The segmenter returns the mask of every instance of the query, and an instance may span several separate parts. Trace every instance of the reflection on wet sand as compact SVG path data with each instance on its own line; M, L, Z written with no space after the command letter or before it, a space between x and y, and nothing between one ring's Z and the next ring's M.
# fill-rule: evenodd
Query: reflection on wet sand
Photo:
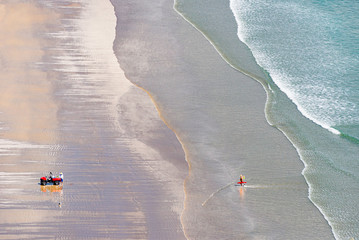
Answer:
M244 199L245 195L245 192L246 190L244 186L240 186L242 187L238 187L238 190L240 199Z
M0 80L1 164L4 180L0 186L0 238L13 239L39 239L45 236L50 238L89 239L117 238L126 239L145 238L146 234L145 217L137 200L133 183L126 178L135 179L135 169L131 169L127 162L121 160L116 131L121 128L117 122L117 106L120 96L128 91L131 85L120 70L112 49L116 20L114 15L106 14L112 7L110 2L84 1L85 4L74 1L59 2L46 0L34 2L24 1L0 1L0 8ZM64 172L68 177L65 194L62 186L38 186L39 178L49 171ZM58 24L49 28L49 23ZM56 224L47 224L56 220ZM31 169L32 174L26 173Z
M40 62L45 53L43 49L46 43L39 35L44 34L50 26L50 23L55 24L57 20L57 15L52 11L40 7L30 2L12 1L2 1L0 4L0 107L0 121L3 125L2 138L13 140L44 144L54 143L57 139L54 133L57 123L57 106L52 97L52 80L46 72L37 69L36 62Z
M53 80L47 72L40 69L36 64L44 57L46 44L43 34L48 31L52 24L57 24L57 14L53 11L43 8L31 1L0 1L0 157L0 239L21 239L30 238L35 239L41 236L41 226L49 219L58 216L58 214L38 210L49 206L45 204L39 204L43 200L37 185L38 173L43 167L41 161L55 162L54 157L43 154L49 151L48 145L56 143L57 113L58 106L53 97Z
M0 184L0 238L13 239L38 239L42 238L77 239L177 239L183 238L179 217L183 206L183 188L177 179L184 179L186 167L181 147L174 135L162 122L153 104L146 93L131 84L120 69L112 48L115 37L116 19L110 1L86 0L63 1L51 0L39 0L35 2L24 0L0 1L0 19L9 16L9 20L0 23L0 50L0 115L0 172L7 180ZM66 176L66 186L39 186L39 178L49 172L63 172ZM56 221L56 224L48 225L48 221ZM47 27L54 22L56 26Z
M54 192L63 193L63 185L47 185L45 186L41 186L41 191L44 192Z

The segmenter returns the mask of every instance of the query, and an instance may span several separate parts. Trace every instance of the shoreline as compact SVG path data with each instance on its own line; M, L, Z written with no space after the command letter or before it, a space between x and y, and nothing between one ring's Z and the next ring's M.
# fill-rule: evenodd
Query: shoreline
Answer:
M270 114L268 111L273 103L270 103L270 98L272 98L273 91L271 87L274 83L270 76L268 74L257 62L248 46L243 42L241 40L237 39L244 46L244 52L249 51L250 59L254 59L254 65L257 65L259 70L262 69L263 73L261 74L252 74L257 71L252 69L251 67L249 71L242 68L243 60L233 60L235 57L225 57L225 53L229 53L224 48L224 52L221 52L221 46L217 45L219 41L218 36L214 38L216 43L212 42L212 40L208 33L205 33L200 29L201 27L195 24L182 13L174 7L174 10L183 17L184 21L185 20L202 34L216 50L218 53L228 65L245 75L260 83L265 91L267 96L266 100L265 109L265 117L268 124L275 128L282 133L285 137L296 150L299 160L303 163L304 167L301 172L302 176L306 179L304 173L307 169L307 163L302 159L300 151L291 138L294 137L289 134L281 127L276 126L275 121L276 120L270 120ZM315 203L312 199L311 194L313 190L311 184L306 180L305 184L308 189L308 194L307 196L311 203L321 214L330 228L332 235L337 236L328 218L324 213L320 206ZM317 124L330 132L338 135L337 130L325 127L324 128L321 124ZM237 16L232 12L234 18ZM248 53L244 55L248 57ZM175 0L175 6L177 1ZM233 62L229 61L232 59ZM253 62L252 60L248 62ZM306 118L304 113L304 118Z
M197 211L197 203L202 203L206 198L201 197L210 196L212 191L217 189L208 186L208 190L194 188L193 182L199 181L195 175L199 176L204 173L198 172L197 167L205 163L194 159L199 157L196 147L200 147L196 141L189 136L187 131L191 128L191 122L182 117L186 115L175 111L182 107L177 103L172 101L169 95L162 90L163 84L169 85L169 89L176 89L182 92L182 89L171 87L174 83L170 81L165 81L171 78L177 79L179 74L184 79L198 77L209 77L208 73L185 70L184 66L188 66L187 69L191 69L190 64L185 61L191 62L191 66L195 66L199 68L207 69L204 65L198 62L202 61L193 55L188 55L184 58L182 53L180 53L180 49L190 48L194 52L198 52L202 48L206 48L200 54L202 58L208 60L204 64L213 63L224 69L223 61L216 51L217 57L213 57L213 46L206 47L213 44L202 38L203 36L198 37L197 33L193 34L192 26L184 26L171 11L176 12L173 8L173 4L169 7L170 3L163 1L155 6L157 6L156 10L148 5L144 6L139 3L133 3L133 7L126 6L128 11L133 13L139 11L136 15L122 12L123 16L118 19L119 25L125 29L118 38L116 43L120 65L124 70L129 79L147 91L157 104L160 114L165 118L165 122L173 129L181 142L187 157L186 157L191 167L189 177L185 182L186 199L184 213L182 217L185 230L189 238L197 236L195 227L202 215L205 220L208 213ZM281 131L270 126L264 114L264 104L267 98L263 96L263 84L258 89L258 82L233 72L227 69L225 72L242 79L241 83L252 90L257 89L254 94L262 96L256 100L256 108L260 109L259 112L245 106L241 106L249 116L254 111L255 118L260 121L260 130L271 136L264 139L265 147L264 152L269 152L266 157L261 154L255 153L254 141L250 147L247 143L242 143L244 148L249 147L250 151L246 151L252 158L256 157L263 160L269 156L280 159L278 166L284 165L284 167L280 167L280 171L273 169L276 174L288 179L293 188L299 184L301 198L296 197L297 193L291 193L292 200L305 209L303 212L296 217L305 219L308 215L315 219L315 223L322 237L326 235L330 238L331 234L330 227L319 212L317 208L308 200L308 186L305 182L301 172L303 169L302 162L298 160L299 157L293 146ZM286 212L277 208L273 205L269 205L273 211L269 216L260 216L260 209L256 209L255 205L248 204L245 208L248 211L252 211L257 212L253 220L253 212L250 219L260 225L268 225L273 227L271 231L277 231L283 233L281 227L271 225L269 222L271 218L277 218L279 214ZM282 238L288 237L295 233L302 237L309 239L313 239L312 235L301 232L309 225L304 223L302 227L297 228L294 219L289 216L278 221L289 227L287 235L282 236ZM257 229L258 226L249 226L245 226L242 231L227 232L228 236L251 236L254 230L258 232L253 236L272 236L273 232L266 232L270 227L261 230ZM246 166L244 169L253 175L251 180L255 183L261 183L260 176L263 172L263 166L258 168L255 163L253 166ZM201 236L205 238L209 236L217 236L216 227L220 226L219 222L214 225L206 228L206 234ZM147 16L150 23L155 25L157 18L165 22L160 24L158 28L152 26L145 22ZM258 126L252 126L249 134L257 135L258 130ZM265 199L269 193L262 196L263 193L255 192L253 196ZM288 193L286 189L273 189L279 194ZM136 42L137 50L129 46L127 42ZM183 91L183 98L189 97L196 99L195 95L189 95ZM200 43L200 48L191 45L193 42ZM182 84L188 84L189 91L192 83L186 81ZM232 188L224 194L232 194L233 190ZM213 182L218 189L222 186L217 183ZM197 194L201 195L198 200L194 198ZM164 55L160 55L161 50L165 49ZM194 223L190 217L198 219ZM204 193L194 193L199 190ZM284 154L280 153L285 147ZM236 226L228 227L233 230ZM211 52L210 57L208 56L207 52ZM248 137L255 139L244 132ZM126 17L131 20L126 22ZM217 172L212 172L214 177ZM171 48L165 48L171 44ZM248 162L244 162L243 164L248 165ZM234 176L232 170L230 175ZM274 177L273 181L278 182ZM148 12L143 12L145 8ZM149 39L144 40L144 36ZM156 36L166 36L162 38ZM159 46L159 41L163 46ZM212 165L216 163L206 163ZM164 66L160 64L165 62ZM248 80L253 82L249 84ZM244 125L248 125L247 121ZM229 164L237 164L233 162ZM124 25L125 22L129 25ZM282 172L289 171L289 173ZM228 63L225 64L229 67Z

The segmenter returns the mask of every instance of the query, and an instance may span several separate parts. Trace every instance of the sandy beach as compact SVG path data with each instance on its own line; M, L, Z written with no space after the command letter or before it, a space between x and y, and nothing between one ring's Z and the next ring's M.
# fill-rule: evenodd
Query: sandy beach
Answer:
M129 82L120 68L113 52L113 41L115 37L116 18L110 1L31 1L1 1L1 55L0 154L1 160L0 181L0 239L180 239L184 238L180 221L184 200L183 182L188 170L181 146L174 135L161 120L152 101L146 93ZM64 173L64 186L39 186L39 178L51 172L55 174Z
M266 93L261 84L232 68L224 61L205 37L174 10L172 0L160 0L153 2L112 0L108 1L0 1L0 73L0 239L214 239L333 239L329 225L308 198L308 188L301 173L303 166L294 147L281 132L267 123L264 112ZM51 171L56 174L64 172L63 186L39 186L39 178ZM249 183L247 188L238 188L233 184L241 173L245 173ZM237 102L235 111L227 107L229 102Z
M219 55L205 37L182 18L174 11L172 1L160 1L145 4L139 1L126 4L119 1L113 1L118 19L115 51L127 77L133 82L148 90L157 104L163 118L176 133L184 148L190 167L189 175L185 182L186 200L182 221L186 236L191 239L333 239L330 227L320 213L308 199L308 187L301 173L303 166L295 149L281 132L267 123L264 113L266 94L262 86L257 82L230 67ZM251 183L245 190L236 188L231 185L244 171ZM238 104L234 112L225 106L234 102Z

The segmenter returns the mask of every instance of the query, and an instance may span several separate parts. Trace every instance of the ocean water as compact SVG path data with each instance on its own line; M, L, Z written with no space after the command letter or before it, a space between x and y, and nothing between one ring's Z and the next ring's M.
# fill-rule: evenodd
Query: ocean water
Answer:
M355 1L304 1L300 2L294 1L249 1L231 0L231 6L239 26L238 31L238 37L250 47L258 63L268 72L275 83L298 107L302 114L323 127L328 129L337 134L341 133L358 140L359 108L358 94L359 86L359 41L358 37L359 25L359 17L357 13L359 9L359 3Z
M304 165L303 175L309 187L307 196L319 210L330 226L336 239L359 239L359 110L359 17L358 13L359 5L358 1L300 1L282 0L278 1L250 0L233 0L216 3L212 1L197 1L177 0L175 6L177 10L209 39L219 53L231 66L260 81L267 90L266 116L269 123L281 130L296 148ZM221 8L231 8L232 16L221 14ZM233 22L235 18L237 33L233 34ZM227 108L236 108L235 103ZM222 6L214 8L214 4ZM317 238L321 238L312 233Z

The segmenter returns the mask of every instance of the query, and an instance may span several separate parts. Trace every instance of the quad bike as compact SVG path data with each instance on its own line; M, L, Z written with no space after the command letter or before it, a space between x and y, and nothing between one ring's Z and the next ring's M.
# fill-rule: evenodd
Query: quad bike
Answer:
M59 185L62 181L63 183L63 178L59 177L52 177L50 176L48 177L44 176L46 177L41 177L40 180L40 185L43 185L44 186L48 184L48 183L52 183L54 185Z

